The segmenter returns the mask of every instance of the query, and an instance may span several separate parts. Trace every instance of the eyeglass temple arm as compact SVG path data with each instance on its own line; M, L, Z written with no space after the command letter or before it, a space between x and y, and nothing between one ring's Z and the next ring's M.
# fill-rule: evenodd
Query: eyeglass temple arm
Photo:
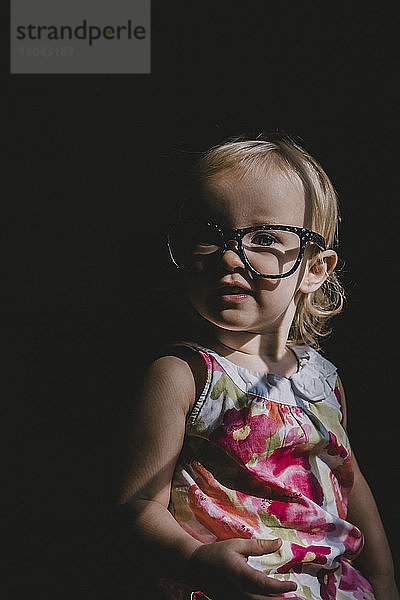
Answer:
M310 231L308 241L316 243L322 250L326 250L327 245L325 240L324 237L319 234L315 232Z

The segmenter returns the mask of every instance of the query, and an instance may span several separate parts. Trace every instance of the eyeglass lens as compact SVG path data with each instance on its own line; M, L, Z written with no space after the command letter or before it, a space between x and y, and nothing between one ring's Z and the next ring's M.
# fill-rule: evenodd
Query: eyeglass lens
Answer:
M261 274L274 276L288 273L294 266L300 254L300 238L296 233L289 231L272 229L255 231L245 234L242 240L243 251L251 267ZM195 272L200 272L207 268L212 266L213 261L219 256L224 246L222 235L215 227L204 224L184 223L176 226L170 234L170 249L175 262L182 268Z

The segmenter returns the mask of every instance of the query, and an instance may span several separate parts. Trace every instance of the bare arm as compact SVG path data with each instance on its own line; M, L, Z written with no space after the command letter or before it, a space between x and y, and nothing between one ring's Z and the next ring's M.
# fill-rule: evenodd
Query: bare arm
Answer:
M376 503L370 488L360 469L353 452L352 458L354 471L354 484L348 500L348 519L363 532L365 539L365 546L358 560L360 568L370 582L374 589L376 600L398 600L399 596L394 579L393 562L388 542ZM340 387L344 419L342 420L345 428L347 425L346 405L343 387L340 382Z
M168 356L157 360L151 366L145 378L134 415L130 437L129 455L125 471L124 483L120 499L120 503L143 553L143 559L147 553L152 556L152 564L157 557L164 566L165 574L173 574L173 565L187 561L195 549L202 545L182 529L168 510L171 482L176 462L183 444L186 415L196 393L195 382L187 363L178 357Z
M373 586L377 600L399 600L394 578L393 562L388 542L376 503L374 497L368 484L361 472L357 462L353 454L354 480L354 485L349 498L348 517L351 522L361 529L365 538L365 546L358 560L360 568Z
M174 356L166 356L154 362L148 372L139 398L130 437L129 457L126 466L123 489L120 498L120 510L131 533L137 555L141 558L141 568L145 568L147 563L157 566L157 575L179 580L203 590L215 600L225 599L228 595L233 599L265 599L271 593L279 593L295 590L296 584L272 579L247 565L247 557L276 551L280 547L281 541L247 540L234 539L204 545L184 531L168 510L172 477L184 440L186 416L199 391L192 369L186 361Z

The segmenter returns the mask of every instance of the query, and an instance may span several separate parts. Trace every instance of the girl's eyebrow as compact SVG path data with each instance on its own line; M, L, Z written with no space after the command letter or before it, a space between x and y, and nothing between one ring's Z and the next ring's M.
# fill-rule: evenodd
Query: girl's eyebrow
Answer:
M266 219L262 220L258 219L253 222L251 226L256 226L271 225L275 225L282 224L279 220L272 218L268 219Z
M268 219L249 219L249 222L239 229L249 227L255 227L267 225L292 225L289 223L282 223L280 219L276 219L272 217ZM223 227L225 226L221 219L220 219L210 215L206 216L206 220L214 223Z

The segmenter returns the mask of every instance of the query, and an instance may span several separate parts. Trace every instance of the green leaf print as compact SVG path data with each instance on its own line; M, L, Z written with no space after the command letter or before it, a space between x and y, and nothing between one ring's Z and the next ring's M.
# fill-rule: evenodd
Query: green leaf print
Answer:
M218 400L223 393L225 392L229 398L233 401L235 408L239 410L247 406L248 401L247 394L245 393L239 388L236 385L226 373L222 373L221 376L213 388L210 396L212 400Z
M273 452L277 449L282 447L282 445L281 432L278 430L270 437L266 439L265 446L265 450L262 454L261 457L267 457L273 454Z
M270 437L266 438L265 445L265 451L259 455L254 452L247 464L247 468L253 468L256 464L259 459L267 457L273 454L275 450L282 447L282 442L281 435L280 431L278 431Z
M344 594L339 590L337 590L336 600L349 600L349 596Z
M297 544L302 545L302 542L293 529L290 529L283 526L279 520L275 515L271 514L266 510L262 510L259 514L260 518L263 523L270 531L272 537L278 537L285 541L292 542Z
M247 467L250 468L254 467L257 462L258 461L260 457L255 453L254 452L252 456L250 459L247 464Z
M310 587L305 585L302 585L301 588L301 592L307 599L308 600L320 600L320 596L316 596L312 591ZM299 588L295 591L298 593L299 592Z

